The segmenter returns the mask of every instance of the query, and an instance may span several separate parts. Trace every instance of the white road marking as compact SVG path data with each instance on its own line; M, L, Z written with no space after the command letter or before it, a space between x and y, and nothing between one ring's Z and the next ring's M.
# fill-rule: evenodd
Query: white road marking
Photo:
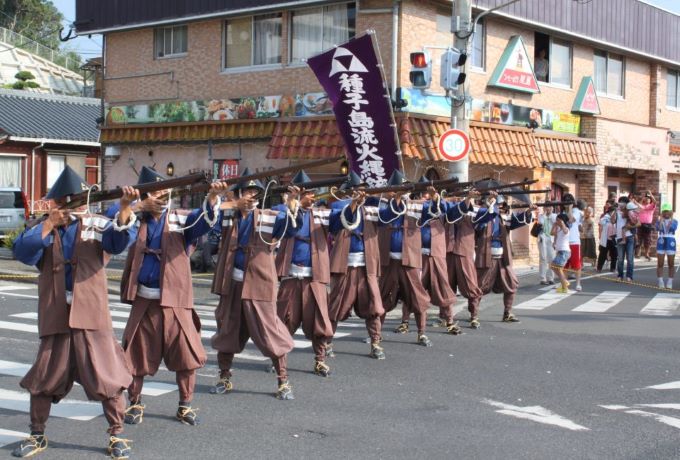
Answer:
M30 364L21 363L3 360L0 360L0 374L23 378L30 368ZM143 395L150 396L158 396L178 390L177 389L176 385L169 384L161 382L149 381L145 381L142 392Z
M680 429L680 418L672 417L650 412L638 410L628 410L624 413L635 415L639 415L643 417L652 418L661 423L671 426L675 428Z
M603 292L580 306L571 310L577 312L581 312L600 313L605 312L625 299L632 292L620 291L603 291Z
M28 332L33 333L38 333L38 326L36 325L21 323L10 322L4 321L0 321L0 329L6 329L14 331Z
M264 356L259 353L259 351L252 352L245 349L243 352L235 355L235 358L238 358L246 360L255 361L271 361L270 358ZM207 353L209 355L217 355L218 352L214 350L208 350Z
M22 440L28 437L29 435L28 433L24 433L10 430L2 429L0 427L0 448L6 445L14 443Z
M0 286L0 292L10 291L19 290L35 290L37 286L28 286L24 285L20 286L16 285L11 285L9 286Z
M53 404L49 415L74 420L87 421L91 420L103 414L102 404L98 402L93 402L64 399L57 404ZM30 397L29 393L0 389L0 408L16 411L30 413Z
M629 408L627 406L619 405L600 405L599 407L610 410L624 410Z
M553 290L553 291L542 294L536 297L513 307L514 309L535 310L543 310L567 298L576 292L571 290L566 293L559 293Z
M658 316L672 316L674 311L680 307L680 294L672 293L659 293L654 296L640 312L640 314Z
M655 408L661 409L665 409L680 410L680 404L670 403L661 403L657 404L637 404L634 406L638 407Z
M666 390L676 389L680 389L680 381L674 381L672 382L656 385L645 387L645 389Z
M594 278L609 276L616 276L616 274L605 271L607 272L597 273L592 275L586 276L581 278L581 282L582 281ZM635 268L636 273L640 271L656 269L656 266L647 267ZM537 289L543 291L548 291L555 288L552 286L546 286ZM616 282L615 280L610 282ZM624 282L620 284L625 284Z
M495 412L514 417L533 421L539 423L557 426L574 431L589 431L589 428L583 426L575 423L547 409L540 406L528 406L524 407L507 404L487 399L482 401L487 404L500 409Z

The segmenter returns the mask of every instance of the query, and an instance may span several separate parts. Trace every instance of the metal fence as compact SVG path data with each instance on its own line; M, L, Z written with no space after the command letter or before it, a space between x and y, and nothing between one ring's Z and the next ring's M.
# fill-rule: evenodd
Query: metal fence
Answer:
M3 27L0 27L0 41L15 47L23 49L48 60L60 66L64 67L77 73L80 71L80 62L69 57L60 51L49 48L31 39Z

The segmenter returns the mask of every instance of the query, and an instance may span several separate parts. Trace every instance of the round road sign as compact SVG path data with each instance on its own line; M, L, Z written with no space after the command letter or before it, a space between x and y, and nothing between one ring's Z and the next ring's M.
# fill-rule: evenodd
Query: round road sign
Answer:
M466 158L470 149L470 141L468 135L463 131L456 129L450 129L441 136L438 145L440 153L445 160L452 161L459 161Z

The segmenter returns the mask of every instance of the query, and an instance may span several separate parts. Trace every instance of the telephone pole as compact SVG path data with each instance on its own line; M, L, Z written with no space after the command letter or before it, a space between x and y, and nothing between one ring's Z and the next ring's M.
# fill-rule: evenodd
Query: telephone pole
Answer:
M471 0L453 0L452 23L452 30L454 34L453 43L454 48L469 55L468 50L468 40L472 31L472 11ZM465 98L468 92L469 84L467 77L464 82L455 90L451 105L451 128L461 130L469 136L469 121L466 117L466 103ZM455 162L450 162L448 166L449 172L449 176L458 178L460 182L467 182L469 170L469 154L465 159ZM467 65L467 61L463 68L464 73Z

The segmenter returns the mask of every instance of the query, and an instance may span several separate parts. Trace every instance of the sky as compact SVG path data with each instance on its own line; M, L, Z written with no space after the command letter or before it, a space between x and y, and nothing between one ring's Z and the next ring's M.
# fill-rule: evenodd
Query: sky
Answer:
M64 46L77 51L86 59L101 55L101 35L94 35L91 39L86 37L79 37L66 43ZM55 5L62 12L66 19L64 25L67 32L68 26L75 18L75 0L51 0ZM642 0L648 3L655 5L673 12L680 14L680 0ZM592 0L596 2L601 0Z

